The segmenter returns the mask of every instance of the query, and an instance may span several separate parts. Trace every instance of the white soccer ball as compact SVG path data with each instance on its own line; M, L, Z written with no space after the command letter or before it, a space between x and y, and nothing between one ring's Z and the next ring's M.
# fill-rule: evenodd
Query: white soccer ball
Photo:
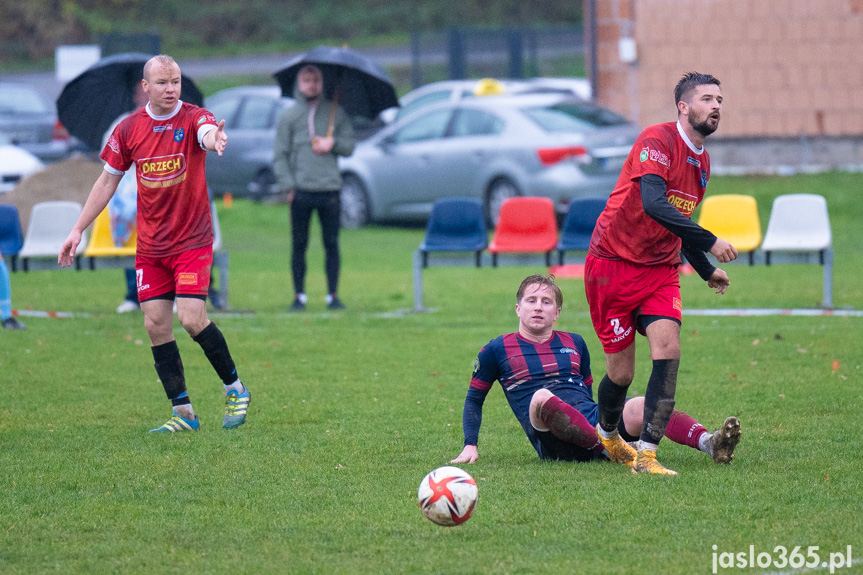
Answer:
M426 518L439 525L446 526L453 526L462 524L470 518L475 508L478 497L478 490L475 480L466 472L459 468L450 466L446 466L435 469L426 475L419 486L418 495L419 506Z

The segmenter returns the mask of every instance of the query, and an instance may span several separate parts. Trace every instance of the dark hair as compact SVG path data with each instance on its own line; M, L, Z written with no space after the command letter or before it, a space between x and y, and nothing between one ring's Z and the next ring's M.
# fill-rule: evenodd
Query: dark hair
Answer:
M549 287L555 296L556 304L558 308L562 307L563 300L563 296L559 287L555 282L555 277L551 274L544 275L538 274L527 276L521 283L517 292L517 303L520 302L528 286L535 284L543 285Z
M709 84L714 84L720 87L720 81L714 76L707 74L703 74L696 72L690 72L683 75L677 84L674 91L675 101L675 105L682 101L686 100L697 86Z

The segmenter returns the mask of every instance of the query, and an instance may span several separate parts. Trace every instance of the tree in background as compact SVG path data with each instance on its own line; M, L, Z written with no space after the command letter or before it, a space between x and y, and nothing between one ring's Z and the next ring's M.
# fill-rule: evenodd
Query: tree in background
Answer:
M468 0L456 3L445 0L428 0L418 3L389 0L344 0L334 3L305 0L248 0L241 2L233 0L30 0L0 0L0 48L0 59L7 61L34 61L52 56L58 44L98 43L102 36L109 33L126 34L152 32L161 35L163 48L171 53L208 46L223 53L237 51L237 45L250 43L262 46L300 46L322 42L349 42L357 38L372 36L403 35L413 30L440 30L456 26L523 26L578 23L582 21L582 6L580 1L555 3L537 0Z

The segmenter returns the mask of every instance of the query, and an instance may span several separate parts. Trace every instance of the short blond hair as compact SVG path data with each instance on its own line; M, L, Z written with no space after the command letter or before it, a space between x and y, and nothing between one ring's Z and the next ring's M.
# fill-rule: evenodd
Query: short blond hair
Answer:
M556 284L554 275L550 274L543 275L541 274L534 274L525 278L520 285L517 292L517 302L519 304L529 286L534 284L549 287L555 297L555 301L556 307L561 308L563 301L563 295L558 285Z
M151 57L145 64L143 70L143 79L149 82L149 74L153 67L157 65L164 66L171 66L176 65L179 69L179 65L171 56L162 54Z

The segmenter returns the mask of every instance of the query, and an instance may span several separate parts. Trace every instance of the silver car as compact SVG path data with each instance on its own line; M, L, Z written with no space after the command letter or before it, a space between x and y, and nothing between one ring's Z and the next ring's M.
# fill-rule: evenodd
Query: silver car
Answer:
M468 99L433 104L390 125L357 146L352 157L339 159L343 179L343 223L356 226L379 221L422 221L428 218L433 203L440 198L456 196L476 197L483 201L489 222L494 226L502 202L514 196L542 196L551 198L560 214L566 214L570 200L586 197L608 197L615 184L626 157L639 133L639 128L616 113L580 99L558 93Z
M46 100L37 89L28 84L13 82L2 82L0 86L0 131L6 135L11 144L21 147L45 162L55 161L66 158L74 148L76 149L82 145L70 137L67 131L58 121L55 107Z
M259 199L270 193L276 181L273 170L273 142L275 138L276 122L282 110L293 104L293 99L282 97L280 88L276 86L243 86L219 91L206 99L205 106L218 120L225 119L225 129L229 136L229 143L223 155L210 154L207 159L206 170L208 184L218 196L230 193L235 196L249 196Z
M390 123L403 118L412 113L434 103L445 101L457 101L463 99L495 94L500 95L513 95L529 93L557 93L573 95L586 100L591 98L591 89L589 81L583 78L567 78L538 77L527 79L507 79L499 80L487 78L479 79L448 80L429 83L413 90L399 98L400 106L383 111L380 116L385 123Z
M276 86L256 86L252 85L224 89L205 99L205 107L213 113L218 120L224 119L226 132L229 136L229 143L222 156L208 154L206 170L208 183L217 195L231 194L235 196L247 196L259 200L277 192L273 168L276 125L281 112L295 102L292 98L283 97L280 88ZM383 123L356 117L351 119L355 136L358 140L368 136L378 130Z

